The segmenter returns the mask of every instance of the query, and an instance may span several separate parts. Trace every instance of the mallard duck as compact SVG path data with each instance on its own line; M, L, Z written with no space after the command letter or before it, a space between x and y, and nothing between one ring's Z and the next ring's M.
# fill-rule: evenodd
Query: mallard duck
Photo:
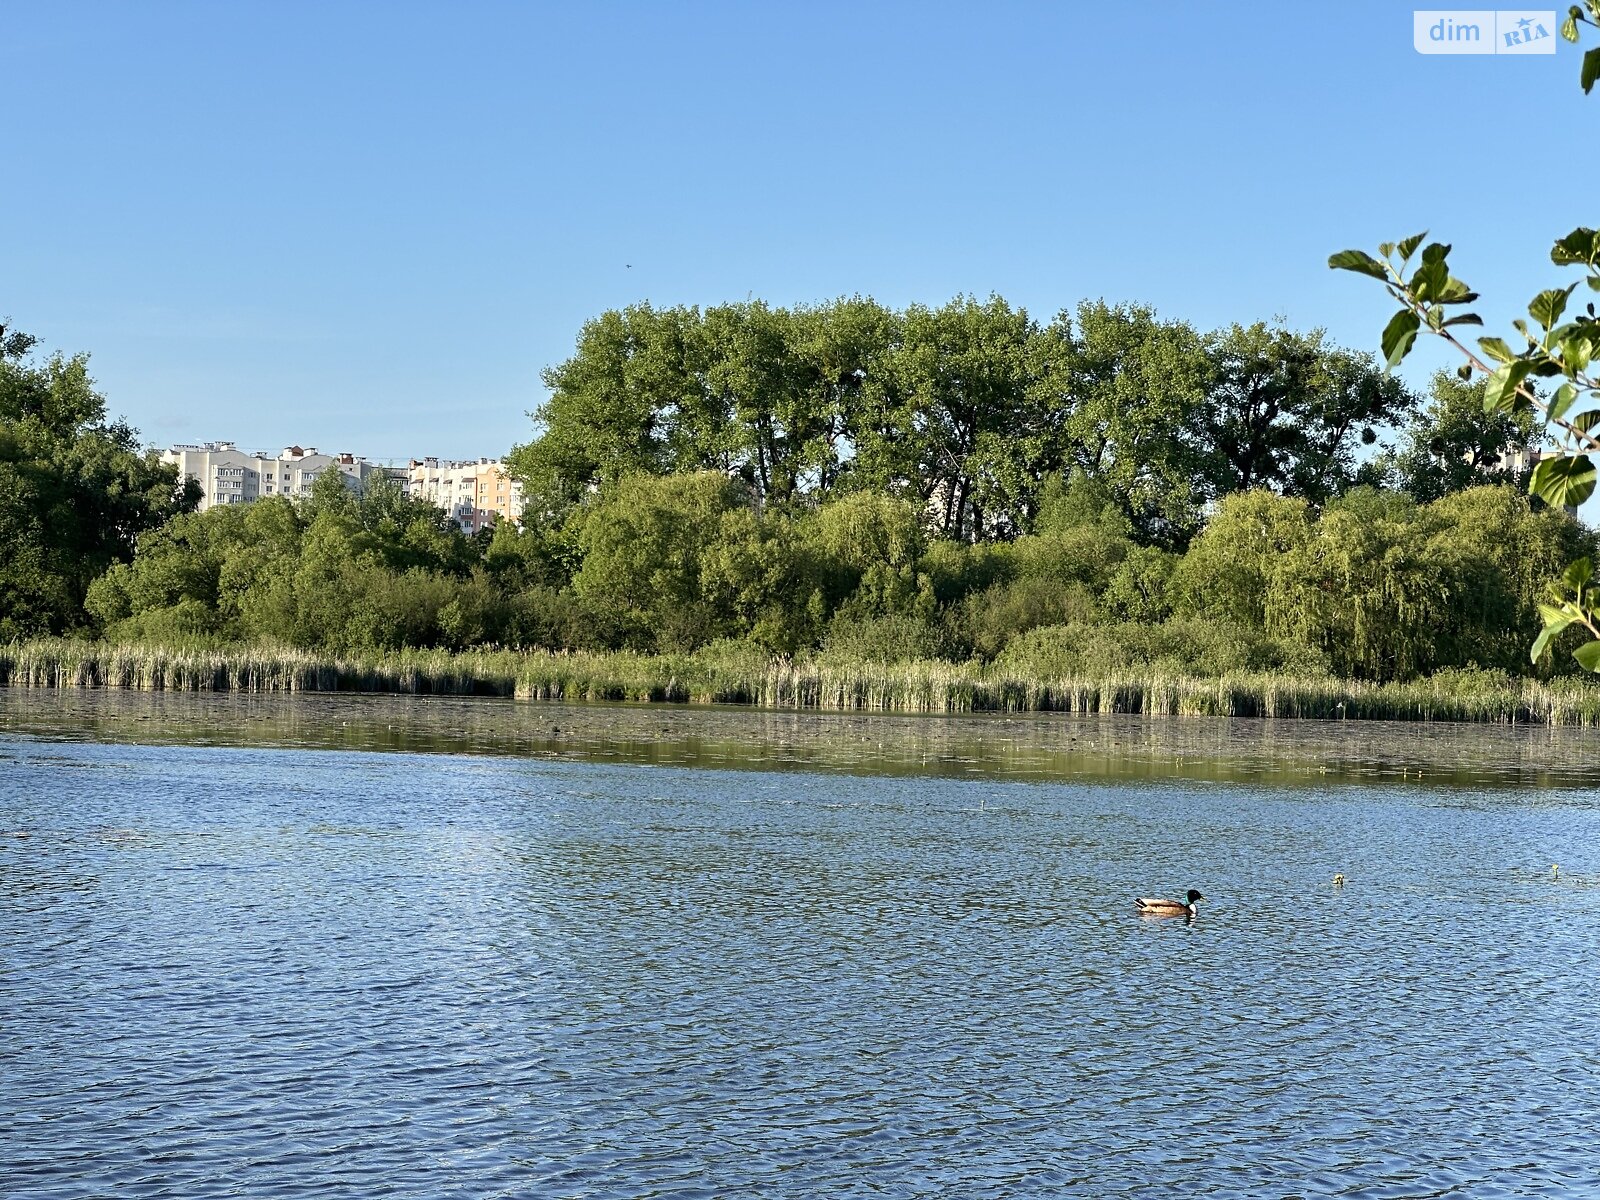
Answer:
M1187 893L1186 901L1157 898L1137 898L1135 902L1136 908L1141 915L1183 916L1194 916L1197 912L1197 902L1206 898L1198 890L1190 889Z

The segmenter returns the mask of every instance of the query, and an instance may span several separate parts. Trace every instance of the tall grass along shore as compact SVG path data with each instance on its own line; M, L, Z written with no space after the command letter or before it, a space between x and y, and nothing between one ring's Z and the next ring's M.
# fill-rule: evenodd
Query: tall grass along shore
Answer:
M0 685L15 687L100 687L156 691L337 692L511 696L524 700L722 703L767 707L916 712L1031 711L1331 719L1363 719L1600 725L1600 686L1581 678L1544 683L1484 671L1453 671L1409 682L1375 684L1329 678L1246 673L1199 679L1148 668L1103 677L1031 675L995 664L925 660L898 663L791 661L722 646L682 655L558 653L407 651L331 658L293 649L265 647L187 648L51 639L0 644Z

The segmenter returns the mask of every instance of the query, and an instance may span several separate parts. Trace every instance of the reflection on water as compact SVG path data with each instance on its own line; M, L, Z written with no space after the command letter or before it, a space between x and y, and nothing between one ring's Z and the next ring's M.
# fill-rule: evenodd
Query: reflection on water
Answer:
M1434 742L1419 738L1390 753L1337 740L1339 787L1300 778L1315 760L1257 736L1243 768L1273 785L1189 779L1133 726L823 720L706 713L663 745L718 769L568 759L527 721L570 722L586 753L624 759L669 712L399 704L104 706L67 741L73 707L21 707L10 697L0 738L0 1188L11 1200L125 1195L172 1197L1210 1196L1593 1196L1600 1169L1593 1119L1600 1110L1600 807L1581 789L1512 790L1509 773L1545 769L1537 738L1476 729L1518 761L1481 787L1399 780ZM307 748L339 720L373 738L382 715L400 713L403 735L479 754L383 754ZM1136 778L1041 778L1060 758L1045 729L1120 739L1108 760ZM850 730L920 739L934 763L900 747L890 773L870 774L871 752L829 748ZM1196 887L1209 897L1195 922L1139 920L1130 899ZM741 769L773 746L828 770ZM1223 770L1224 723L1196 733L1206 770Z
M0 733L66 740L477 754L680 766L1043 780L1074 778L1153 780L1321 782L1385 780L1494 787L1590 787L1600 764L1600 730L1414 723L1289 721L1049 714L925 716L763 711L729 707L543 704L500 699L312 694L299 696L0 689Z

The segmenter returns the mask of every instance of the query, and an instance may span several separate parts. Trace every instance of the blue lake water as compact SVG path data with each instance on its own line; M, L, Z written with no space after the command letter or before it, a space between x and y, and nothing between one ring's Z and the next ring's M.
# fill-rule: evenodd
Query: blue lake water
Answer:
M15 719L0 728L0 1192L14 1200L50 1197L1373 1196L1600 1196L1600 805L1592 790L1365 781L1036 778L645 765L614 761L82 738ZM1196 886L1211 898L1195 922L1140 920L1130 898Z

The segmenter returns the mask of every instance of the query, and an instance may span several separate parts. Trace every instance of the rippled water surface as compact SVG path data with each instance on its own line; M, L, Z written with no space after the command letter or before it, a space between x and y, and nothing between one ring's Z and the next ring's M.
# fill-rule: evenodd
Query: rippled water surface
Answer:
M1423 752L1336 754L1326 730L1304 730L1325 761L1406 762L1407 776L1308 778L1307 755L1270 756L1228 724L1184 727L1221 764L1232 736L1256 764L1243 780L1051 769L1048 753L1008 776L1003 763L951 771L943 753L969 735L934 730L931 764L886 746L884 775L859 747L837 761L662 766L546 752L384 753L181 731L135 737L71 710L0 701L0 1186L5 1197L407 1196L1600 1196L1600 806L1571 762L1544 788L1515 772L1463 786ZM1211 899L1193 924L1136 918L1131 896L1195 886ZM1127 726L1055 724L1027 736L1139 739ZM1481 731L1479 745L1539 757L1504 731ZM301 707L307 726L332 726L350 709ZM865 723L854 736L895 743L894 725ZM771 743L753 716L747 754Z

